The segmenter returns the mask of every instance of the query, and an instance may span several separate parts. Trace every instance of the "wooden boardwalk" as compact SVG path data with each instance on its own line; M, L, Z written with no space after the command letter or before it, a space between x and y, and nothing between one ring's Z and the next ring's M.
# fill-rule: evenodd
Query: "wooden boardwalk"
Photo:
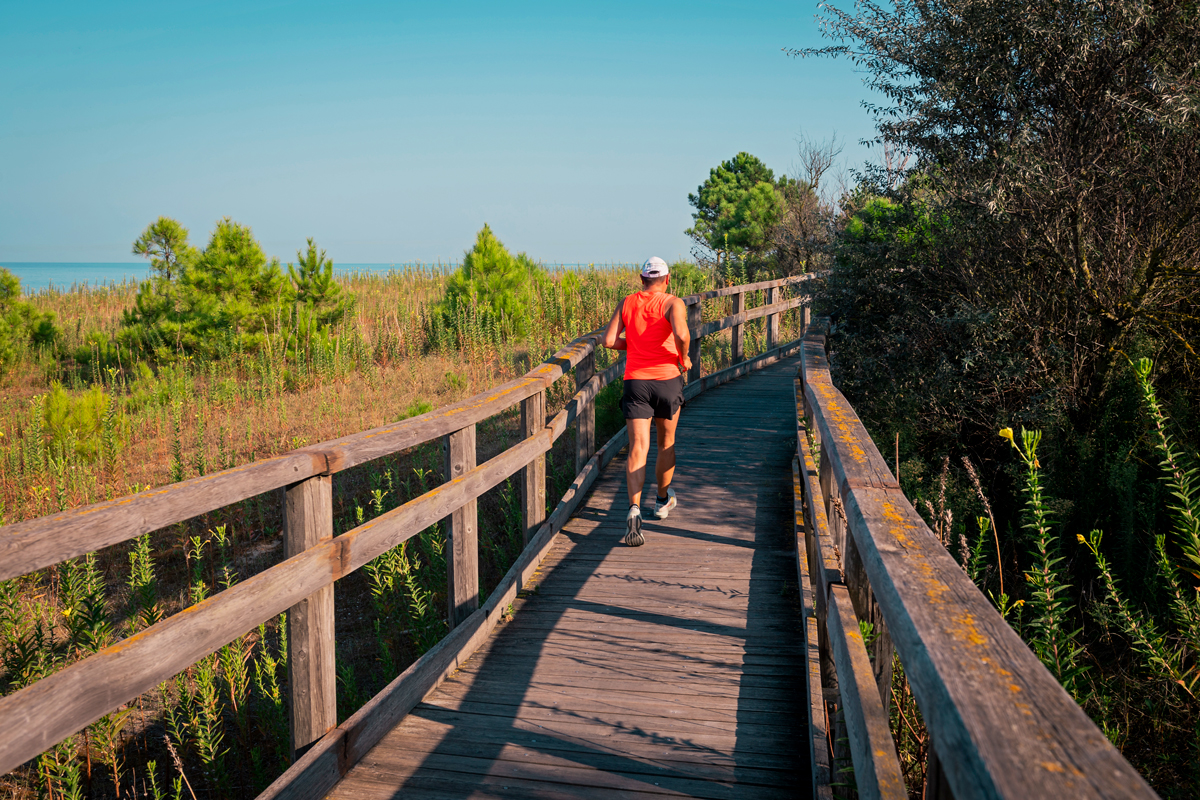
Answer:
M626 504L623 456L613 460L549 554L532 588L517 601L515 617L347 773L330 798L646 798L663 795L708 798L796 797L809 794L805 661L796 587L791 460L796 448L793 385L798 359L790 358L692 399L684 410L677 443L679 507L665 521L646 520L647 545L631 549L622 544Z

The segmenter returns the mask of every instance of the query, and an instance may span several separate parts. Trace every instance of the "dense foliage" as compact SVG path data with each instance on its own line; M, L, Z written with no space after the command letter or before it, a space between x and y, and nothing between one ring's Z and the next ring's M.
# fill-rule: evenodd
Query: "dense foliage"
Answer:
M54 323L54 314L37 311L33 306L22 300L19 279L6 269L0 267L0 371L4 370L15 361L22 347L52 345L60 334Z
M799 177L777 176L756 156L742 152L710 170L709 176L687 200L693 208L693 226L684 231L695 243L694 254L700 264L713 269L730 283L747 282L757 274L775 275L814 271L820 267L818 262L831 231L833 208L818 193L820 181L840 148L835 141L816 143L801 139L800 155L803 166Z
M959 504L983 513L972 495L992 494L1004 552L981 582L995 594L999 575L1009 572L1009 594L1030 600L1028 636L1090 711L1160 791L1195 796L1194 754L1200 747L1194 704L1173 699L1165 681L1124 681L1140 647L1112 607L1082 602L1106 582L1150 619L1171 619L1173 602L1163 599L1164 564L1180 563L1181 541L1163 535L1180 511L1160 481L1156 453L1141 408L1151 379L1165 409L1154 424L1195 432L1200 386L1200 67L1200 7L1191 2L1006 3L999 0L866 1L850 12L826 6L825 31L837 44L796 54L851 57L888 101L874 110L888 164L869 170L857 191L846 196L824 302L835 323L834 366L840 384L877 436L889 443L899 433L904 487L916 499L934 492L930 467L945 456L966 457L985 468L979 493L959 477ZM1020 485L1031 486L996 431L1012 425L1046 432L1039 461L1034 438L1021 451L1046 471L1035 476L1040 516L1033 522L1017 503ZM1078 631L1087 654L1063 662L1060 632ZM1157 755L1144 751L1149 741L1172 743ZM1195 664L1200 655L1191 649L1179 663ZM1194 647L1186 636L1170 647ZM1180 589L1193 602L1195 586ZM1094 543L1093 559L1080 542Z

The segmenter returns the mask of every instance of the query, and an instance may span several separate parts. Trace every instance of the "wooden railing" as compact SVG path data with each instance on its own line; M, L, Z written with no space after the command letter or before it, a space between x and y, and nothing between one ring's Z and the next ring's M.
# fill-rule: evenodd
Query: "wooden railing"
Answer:
M932 741L924 789L925 800L1112 798L1157 797L969 579L910 504L852 408L830 379L822 328L813 325L804 339L801 375L796 382L798 450L794 466L797 556L809 654L809 708L814 798L832 798L831 784L846 780L832 770L849 755L860 798L908 798L888 720L893 652L898 655ZM865 641L860 622L870 623L870 642Z
M624 428L596 452L594 397L622 372L623 360L595 373L598 330L575 340L526 375L473 397L414 418L173 485L0 528L0 580L20 576L271 491L283 489L285 560L215 595L0 700L0 774L8 772L281 612L288 611L290 722L296 762L262 797L319 797L388 730L484 641L522 585L528 580L602 468L627 442ZM334 649L334 582L442 519L448 519L447 596L450 633L341 725L337 724ZM687 296L693 365L686 397L773 362L799 347L799 340L778 346L779 315L805 304L806 278L788 278ZM333 536L332 475L351 467L440 438L444 441L445 482L422 495L341 535ZM482 494L519 473L526 548L483 605L479 606L476 502ZM553 512L546 517L545 455L571 424L577 425L576 478ZM482 464L476 464L475 425L520 403L522 441ZM733 366L711 375L700 376L701 338L731 327ZM574 367L577 392L561 412L546 420L546 389ZM766 316L766 352L744 362L743 324ZM732 295L735 314L706 323L701 320L703 300ZM746 310L747 293L765 291L765 304Z

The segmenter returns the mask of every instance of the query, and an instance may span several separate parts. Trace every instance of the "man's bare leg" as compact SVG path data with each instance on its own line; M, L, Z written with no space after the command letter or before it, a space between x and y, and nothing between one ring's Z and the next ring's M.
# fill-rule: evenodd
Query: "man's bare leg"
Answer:
M654 420L657 431L658 452L656 462L656 477L657 493L659 497L666 497L666 493L672 481L676 463L675 452L675 434L680 414L678 410L671 419L658 418Z
M650 429L651 419L626 419L629 433L629 447L627 461L627 488L630 506L641 505L641 498L645 475L645 470L650 440Z

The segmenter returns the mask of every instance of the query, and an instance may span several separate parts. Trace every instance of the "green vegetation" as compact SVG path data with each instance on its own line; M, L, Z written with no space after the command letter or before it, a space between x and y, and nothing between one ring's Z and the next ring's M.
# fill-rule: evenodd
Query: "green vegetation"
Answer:
M205 250L198 251L188 243L188 230L169 218L159 217L134 244L132 252L150 258L153 276L139 287L134 307L124 313L118 340L130 349L153 355L156 360L164 362L183 355L200 353L212 357L228 351L254 351L267 345L268 337L293 328L311 344L322 328L342 320L354 301L342 295L332 278L332 264L309 238L306 255L298 254L299 270L289 264L289 276L285 277L277 259L268 259L249 228L226 218L219 221Z
M693 208L693 226L685 231L696 244L694 254L701 265L710 268L728 284L752 282L755 278L815 271L822 268L823 247L832 232L834 205L820 195L820 184L841 147L835 140L820 143L801 139L799 153L802 166L798 177L781 176L776 179L774 172L756 157L743 151L711 170L708 177L687 200Z
M465 253L462 266L448 278L443 311L450 325L460 330L469 326L497 329L501 338L518 337L527 333L531 322L534 283L540 270L524 252L514 258L486 224L478 233L474 247Z
M1193 798L1199 789L1200 728L1192 694L1199 651L1189 625L1197 600L1186 522L1192 489L1182 455L1200 443L1200 355L1200 161L1200 118L1195 67L1200 58L1195 4L1119 2L1100 6L1061 1L1030 5L952 0L936 6L903 1L825 9L832 46L794 54L849 57L888 102L876 108L881 163L869 168L843 197L824 254L830 269L821 303L835 325L830 341L835 379L885 450L899 437L901 486L1027 642L1162 795ZM994 433L1011 425L1029 433L1003 440Z
M0 267L0 375L14 364L26 349L45 347L53 344L61 334L54 323L54 314L49 312L40 312L32 305L20 299L21 293L19 280L8 270Z

